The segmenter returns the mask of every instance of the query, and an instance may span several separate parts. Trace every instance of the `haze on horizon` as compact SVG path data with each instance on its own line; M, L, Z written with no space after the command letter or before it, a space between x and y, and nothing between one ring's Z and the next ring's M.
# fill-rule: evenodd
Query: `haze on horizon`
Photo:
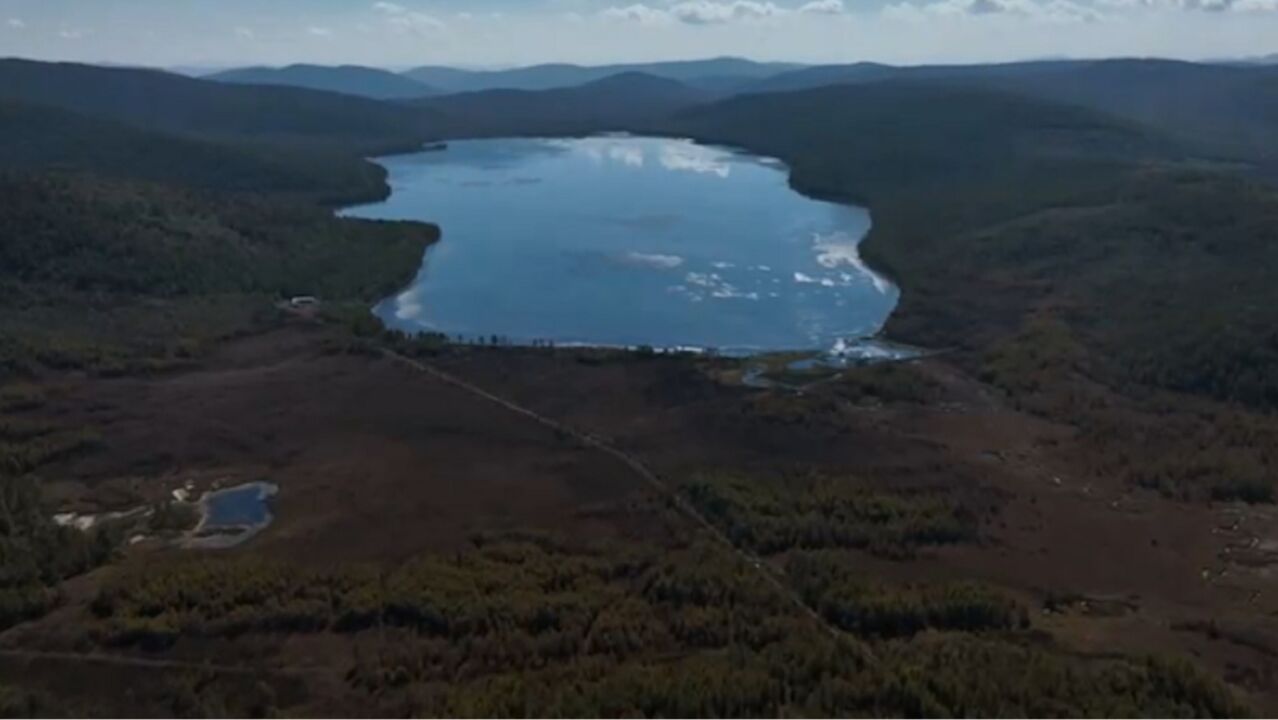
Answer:
M1155 56L1191 59L1240 58L1278 53L1278 0L271 0L228 0L175 3L167 0L0 0L0 56L164 66L313 63L349 63L393 67L438 64L490 67L555 61L589 63L701 58L721 55L806 62L848 62L866 60L901 63L996 61L1046 57Z

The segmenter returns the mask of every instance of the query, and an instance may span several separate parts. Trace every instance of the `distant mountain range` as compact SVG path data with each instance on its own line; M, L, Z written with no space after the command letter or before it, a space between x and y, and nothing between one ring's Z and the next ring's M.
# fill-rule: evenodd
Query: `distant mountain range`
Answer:
M787 92L837 85L882 82L925 82L969 85L1088 108L1152 127L1177 139L1197 143L1201 152L1278 161L1278 66L1271 57L1232 63L1194 63L1153 59L1081 60L1056 59L981 65L892 66L876 63L806 66L789 63L763 63L736 58L594 66L547 64L504 70L476 70L429 66L398 73L370 68L297 65L279 69L250 68L213 74L209 79L225 82L303 87L385 100L412 101L417 107L438 110L443 131L452 136L539 132L586 132L603 128L640 127L653 118L698 103L735 95Z
M446 124L442 132L445 136L462 137L513 135L577 134L617 130L636 130L649 127L678 112L714 99L718 95L670 79L638 72L625 72L578 86L538 91L499 89L449 95L415 101L413 106L431 109Z
M793 63L761 63L735 58L717 58L704 60L589 66L566 64L547 64L503 70L472 70L438 66L419 67L399 74L383 69L355 66L292 65L280 68L254 67L226 70L205 75L205 79L228 83L289 86L328 91L384 100L414 99L436 95L498 90L550 90L582 85L618 75L639 73L677 81L698 89L727 94L769 77L804 67Z
M506 70L488 71L461 70L447 67L421 67L402 73L408 77L446 92L470 92L494 89L544 90L584 84L618 74L640 73L677 81L696 87L720 91L737 89L758 80L801 68L797 63L762 63L736 58L715 58L703 60L585 66L566 64L546 64Z
M1266 55L1241 58L1222 61L1222 64L1247 65L1278 65L1278 52Z
M750 146L768 146L755 132L769 126L814 127L828 116L865 124L874 111L888 114L872 140L881 141L926 104L888 93L827 93L806 110L791 94L823 88L885 86L978 91L1038 102L1060 110L1081 108L1176 145L1187 154L1278 169L1278 66L1203 64L1157 60L1045 61L991 65L896 67L878 64L800 67L722 59L702 61L597 68L558 65L507 71L432 70L433 86L384 71L296 66L278 71L244 71L203 80L152 70L0 59L0 129L24 145L9 148L0 165L24 169L69 168L225 189L260 187L337 202L353 194L362 199L384 192L383 171L362 158L418 147L428 141L508 135L575 135L606 131L685 133L705 139L751 137ZM362 82L362 92L392 93L392 99L370 99L351 92L243 82L266 77L296 83L316 74ZM544 85L586 77L587 82L546 89L507 88L449 92L466 82ZM711 106L727 108L723 122L685 126L689 114ZM948 94L928 91L941 113L959 106ZM182 168L183 158L198 158L199 173ZM1084 133L1075 133L1068 144L1078 151ZM783 124L771 111L798 114ZM1112 152L1128 135L1105 141ZM393 89L401 90L428 94L407 99Z
M807 66L788 63L762 63L736 58L715 58L703 60L592 66L549 64L503 70L475 70L428 66L399 73L369 68L296 65L281 69L253 68L218 73L208 78L224 82L295 86L386 100L411 100L419 107L441 111L441 126L449 135L545 132L580 132L624 126L638 127L662 113L732 95L789 92L833 85L896 82L956 83L1018 94L1052 102L1081 106L1147 125L1177 139L1198 142L1201 152L1278 161L1278 66L1268 57L1233 63L1196 63L1151 59L1083 60L1057 59L982 65L893 66L875 63Z
M385 100L418 98L436 94L437 90L412 78L381 69L348 65L333 67L299 64L281 68L255 67L230 70L207 75L205 79L228 83L289 86L334 92Z

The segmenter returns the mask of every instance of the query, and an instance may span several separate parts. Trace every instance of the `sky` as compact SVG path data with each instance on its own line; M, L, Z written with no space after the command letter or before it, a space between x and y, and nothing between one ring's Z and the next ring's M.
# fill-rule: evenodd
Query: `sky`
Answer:
M1064 57L1151 56L1197 59L1250 57L1278 53L1278 0L0 0L0 56L162 66L226 67L252 64L349 63L398 68L429 64L498 67L545 62L601 63L731 56L803 62L977 62Z

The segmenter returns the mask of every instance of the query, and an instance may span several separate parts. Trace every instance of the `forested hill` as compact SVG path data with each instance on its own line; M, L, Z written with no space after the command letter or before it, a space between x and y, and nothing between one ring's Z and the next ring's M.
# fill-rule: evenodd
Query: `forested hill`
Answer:
M412 149L433 136L430 110L311 90L221 84L150 71L0 60L0 166L5 202L0 211L0 294L0 367L29 371L42 367L115 367L170 359L176 343L214 339L255 326L277 298L291 293L319 295L333 301L374 302L410 279L436 229L425 224L379 224L334 218L326 206L381 198L387 191L384 169L365 159L366 154Z
M1047 61L984 65L896 67L869 63L805 68L759 81L748 88L748 92L763 93L808 89L835 84L861 84L887 80L943 82L1002 90L1047 101L1076 105L1144 124L1212 152L1228 154L1246 160L1278 163L1278 69L1271 66L1234 66L1151 59L1116 59L1093 61Z
M180 346L188 359L192 348L257 326L271 318L275 300L295 294L315 294L333 304L353 300L361 309L403 286L417 271L424 248L438 237L438 228L420 223L372 222L335 218L330 211L305 203L284 202L267 196L212 194L152 184L67 174L0 173L0 226L6 230L0 234L0 373L27 373L50 367L95 370L146 367L173 360Z
M378 197L384 185L384 171L375 165L315 148L304 150L192 138L144 130L108 120L93 118L55 108L0 101L0 132L7 140L0 144L0 168L10 171L74 170L111 177L140 179L214 190L279 194L327 203L362 197Z
M1244 160L1269 164L1278 163L1278 69L1264 66L1247 68L1169 61L1139 60L1111 60L1071 66L1067 71L1039 76L1010 77L997 83L1009 90L1052 101L1079 105L1139 122L1210 151Z
M384 223L337 219L324 209L246 197L218 197L142 183L102 182L80 176L0 176L0 191L6 199L0 209L0 225L11 230L0 243L0 263L5 269L4 280L31 287L114 296L175 297L224 293L315 294L334 299L375 299L392 292L413 277L423 248L437 237L437 229L420 223Z
M1049 103L1005 92L940 83L881 82L858 85L836 85L797 92L741 96L687 110L670 121L667 130L706 140L744 146L791 161L796 184L810 191L875 203L899 192L920 193L933 188L953 188L971 184L993 186L1050 169L1054 173L1096 168L1126 167L1133 162L1178 157L1183 151L1173 142L1144 128L1085 109Z
M65 63L43 63L20 60L4 60L0 62L0 100L55 107L148 129L182 135L235 140L306 143L370 154L411 146L430 137L431 116L426 110L350 96L299 88L235 85L188 78L157 71L111 68Z
M412 149L436 137L443 124L431 108L419 108L338 94L295 88L225 84L146 70L0 59L0 123L9 139L0 150L0 169L52 170L69 169L217 190L278 194L332 205L378 199L387 193L384 170L364 158L374 155Z

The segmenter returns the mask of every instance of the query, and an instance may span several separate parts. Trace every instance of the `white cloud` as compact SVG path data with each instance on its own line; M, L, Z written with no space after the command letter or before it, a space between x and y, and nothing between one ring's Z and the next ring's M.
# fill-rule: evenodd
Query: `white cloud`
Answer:
M1271 12L1278 11L1278 0L1094 0L1094 5L1106 8L1127 11L1145 10L1152 13L1174 11L1202 12L1210 13L1245 12Z
M920 4L905 2L886 6L882 12L884 16L892 19L923 23L931 18L971 16L978 17L1009 16L1050 23L1095 22L1102 19L1103 15L1092 7L1069 0L939 0L935 2Z
M799 7L799 13L835 15L845 13L845 6L843 0L813 0Z
M681 23L693 25L719 25L742 21L755 21L784 16L792 12L770 1L750 0L685 0L662 8L640 3L624 6L609 7L600 14L607 19L635 22L648 25L660 25L674 23ZM828 8L836 4L841 11L842 0L815 0L807 5L815 6L813 12L829 12Z
M253 40L256 36L254 31L250 28L241 26L234 28L233 33L237 38L245 40Z
M604 18L611 20L626 21L649 25L655 25L671 22L671 15L664 10L652 8L644 4L634 4L628 6L607 8L601 13Z
M1267 12L1278 11L1278 0L1179 0L1180 6L1186 9L1207 12Z
M645 156L641 147L632 147L621 145L612 147L608 151L608 156L612 160L628 167L641 168L645 166Z
M402 5L393 2L379 1L372 4L373 9L384 17L390 28L396 32L406 34L410 33L421 34L442 30L446 28L446 24L439 19L426 13L412 10ZM468 16L464 19L470 19L468 12L461 14Z
M333 35L332 30L328 28L315 26L307 27L306 33L315 37L329 37Z
M683 22L691 24L718 24L744 20L753 20L779 16L785 13L783 9L771 2L759 2L755 0L734 0L730 2L721 2L713 0L692 0L671 5L670 12L673 17Z
M17 29L23 29L26 27L26 23L22 20L18 18L10 18L6 21L6 25L10 28Z
M842 0L843 13L833 0L755 0L739 6L735 0L457 0L352 0L305 3L305 15L292 4L257 0L252 18L193 11L189 2L169 3L173 12L147 13L141 1L114 3L109 27L86 17L58 16L33 9L71 0L0 0L0 53L37 58L163 66L207 63L221 65L355 62L368 65L405 67L429 64L493 67L556 61L595 64L731 55L812 63L871 61L895 64L999 62L1038 57L1160 56L1186 59L1256 57L1274 52L1278 28L1278 0ZM309 25L333 30L330 39L307 35ZM500 5L507 13L500 23L489 16ZM8 19L21 19L26 28L12 28ZM650 166L660 161L655 151L648 156Z

